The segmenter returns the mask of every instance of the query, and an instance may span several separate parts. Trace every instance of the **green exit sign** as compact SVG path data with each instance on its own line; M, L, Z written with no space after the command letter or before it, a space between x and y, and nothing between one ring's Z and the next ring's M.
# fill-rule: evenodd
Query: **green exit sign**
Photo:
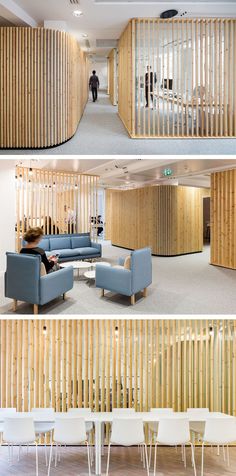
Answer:
M165 168L163 171L163 176L171 176L173 173L172 169L168 168Z

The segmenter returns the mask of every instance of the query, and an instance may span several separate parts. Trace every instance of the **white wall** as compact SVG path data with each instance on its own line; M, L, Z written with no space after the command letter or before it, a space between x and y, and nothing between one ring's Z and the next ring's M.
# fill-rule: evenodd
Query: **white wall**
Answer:
M107 60L103 61L105 62L99 62L93 61L90 63L91 69L90 74L92 74L92 71L95 70L100 82L100 89L105 89L106 91L108 86L107 75Z
M4 274L6 266L6 251L15 251L15 232L16 210L15 181L15 165L13 161L1 159L0 164L0 198L1 220L0 245L0 306L6 305L10 301L4 297Z

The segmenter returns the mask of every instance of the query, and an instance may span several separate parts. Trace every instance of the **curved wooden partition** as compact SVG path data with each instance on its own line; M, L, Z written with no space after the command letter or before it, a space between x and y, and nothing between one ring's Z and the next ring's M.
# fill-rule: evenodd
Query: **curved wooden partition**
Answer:
M133 190L123 191L112 190L109 202L112 210L116 212L110 215L111 223L108 229L111 229L111 244L130 249L136 249L147 246L151 246L153 255L168 256L172 256L203 251L203 204L202 197L210 195L210 190L199 188L168 185L160 185L162 186L151 187L151 186ZM109 213L105 214L109 219Z
M88 62L86 54L82 52L77 41L67 33L43 28L35 28L1 27L0 32L0 148L40 148L53 146L62 143L72 137L76 130L86 104L88 95Z
M113 106L117 105L118 94L117 79L117 49L113 48L110 52L108 56L108 91L110 99L110 100Z

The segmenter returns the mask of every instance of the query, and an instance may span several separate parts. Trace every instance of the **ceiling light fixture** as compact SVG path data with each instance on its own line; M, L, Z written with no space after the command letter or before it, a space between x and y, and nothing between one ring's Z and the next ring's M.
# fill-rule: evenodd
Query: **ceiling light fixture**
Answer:
M83 14L84 13L80 10L74 10L73 12L73 16L78 17L82 16Z
M88 38L88 34L82 34L83 39L84 38Z

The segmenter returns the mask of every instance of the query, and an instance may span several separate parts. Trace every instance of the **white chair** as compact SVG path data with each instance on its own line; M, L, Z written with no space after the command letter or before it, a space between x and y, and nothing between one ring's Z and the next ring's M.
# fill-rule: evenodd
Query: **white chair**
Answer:
M38 455L37 444L34 425L34 421L32 417L26 416L17 416L15 417L6 417L4 421L3 440L8 446L8 452L9 464L11 464L13 459L13 445L19 446L19 449L23 445L35 444L36 454L36 476L38 476ZM19 461L20 455L20 451L18 459Z
M8 408L0 408L0 416L1 420L2 420L9 415L10 416L16 413L16 408L10 407ZM2 440L4 425L3 423L0 423L0 447L2 444Z
M218 447L222 445L224 450L225 444L227 448L227 460L228 466L230 465L229 450L228 444L236 442L236 418L223 418L225 417L217 418L207 418L205 425L205 429L203 437L202 448L201 476L203 476L204 472L204 446L206 442L213 445L217 445Z
M141 445L144 447L146 464L147 474L149 476L149 469L147 451L147 447L145 441L145 437L144 432L143 423L142 419L138 419L134 417L128 418L113 418L111 436L108 448L107 468L106 472L106 476L110 475L109 474L110 454L112 444L117 445L126 446Z
M90 408L69 408L68 411L69 414L72 414L77 416L78 417L85 417L85 415L90 415L92 412ZM88 436L89 445L90 451L92 448L92 443L93 433L94 427L93 422L85 422L87 436ZM93 464L93 451L91 451L91 464Z
M152 450L153 437L155 438L157 437L158 429L158 422L150 422L148 426L150 434L152 435L149 435L150 442L149 453L149 468L151 464ZM159 416L163 417L169 415L173 413L173 408L152 408L151 407L150 412L154 413Z
M54 426L54 422L35 422L35 428L36 434L39 438L43 436L45 440L44 439L45 455L45 461L46 467L48 464L47 451L46 436L48 432L50 436L50 444L52 440L52 433ZM54 420L54 416L55 412L54 408L49 407L47 408L42 408L38 407L40 408L33 408L32 407L31 412L44 415L45 416L49 416L53 418Z
M191 421L193 422L190 422L190 432L192 432L193 438L193 444L195 445L196 438L197 438L199 442L204 433L205 426L205 422L201 422L195 421L197 422ZM188 417L192 420L196 417L201 416L207 417L209 414L209 408L188 408L187 411Z
M55 419L55 424L53 438L50 449L50 453L48 469L48 476L50 475L51 462L52 458L52 452L53 444L56 443L55 468L57 465L57 455L58 445L78 445L84 443L87 445L87 452L88 462L89 476L91 476L91 472L90 457L89 447L87 439L85 422L84 418L78 417L59 417Z
M192 463L194 471L194 476L196 476L196 469L194 451L194 447L191 441L189 424L189 420L182 418L164 418L159 420L157 439L155 445L154 468L154 476L156 475L156 465L157 449L157 445L176 446L180 445L183 449L184 462L184 466L186 469L186 450L185 445L188 444L191 446Z

